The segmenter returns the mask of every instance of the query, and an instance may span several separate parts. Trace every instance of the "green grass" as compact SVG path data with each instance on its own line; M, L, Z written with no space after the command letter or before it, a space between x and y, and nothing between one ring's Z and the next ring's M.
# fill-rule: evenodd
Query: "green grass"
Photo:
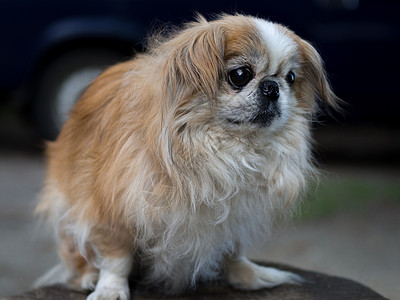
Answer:
M376 204L380 204L390 202L400 204L400 182L399 178L394 179L380 179L378 180L371 178L352 176L347 175L336 178L332 178L328 177L320 179L319 183L311 183L308 195L304 200L298 220L306 220L315 219L338 213L345 211L359 211Z

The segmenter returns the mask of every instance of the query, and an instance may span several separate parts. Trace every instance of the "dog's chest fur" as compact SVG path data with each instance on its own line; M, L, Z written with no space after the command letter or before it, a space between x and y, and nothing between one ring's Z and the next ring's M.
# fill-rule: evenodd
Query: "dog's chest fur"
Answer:
M195 157L196 161L186 175L185 186L187 206L178 205L158 215L157 220L162 220L155 228L155 234L149 243L145 245L149 265L148 282L160 282L167 286L168 291L179 290L182 286L193 285L199 279L208 279L217 276L225 257L243 251L249 246L262 239L270 230L276 219L290 215L292 211L298 195L304 187L305 179L313 170L309 160L307 137L297 132L286 132L283 136L275 137L273 143L266 138L251 146L239 140L217 145L213 140L205 140L201 149L202 157ZM295 140L287 141L291 137L295 137Z

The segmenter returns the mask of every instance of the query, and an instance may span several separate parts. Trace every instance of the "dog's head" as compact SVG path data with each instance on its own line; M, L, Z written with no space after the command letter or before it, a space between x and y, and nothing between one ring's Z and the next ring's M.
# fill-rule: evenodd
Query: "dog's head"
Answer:
M169 106L174 108L176 120L184 116L181 120L182 126L198 121L216 125L230 131L249 130L256 130L260 128L278 129L288 121L292 114L308 114L314 112L318 101L336 106L336 99L327 81L322 61L316 50L308 43L284 26L260 19L239 15L234 16L224 16L210 23L201 17L158 48L166 58L162 72L164 92Z

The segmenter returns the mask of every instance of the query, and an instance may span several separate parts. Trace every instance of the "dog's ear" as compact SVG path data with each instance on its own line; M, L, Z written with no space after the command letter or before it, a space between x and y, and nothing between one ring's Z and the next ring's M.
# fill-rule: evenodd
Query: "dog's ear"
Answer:
M195 92L199 92L208 97L213 98L217 90L218 82L223 73L224 67L224 34L222 28L216 24L209 23L203 17L199 16L196 22L189 24L185 30L164 45L169 53L163 71L164 89L171 98L181 98L182 93Z
M328 81L323 62L319 54L315 48L309 43L305 40L299 39L298 41L301 51L303 69L306 88L311 95L309 95L311 101L319 100L324 106L328 105L336 110L340 110L339 105L341 101L333 92Z

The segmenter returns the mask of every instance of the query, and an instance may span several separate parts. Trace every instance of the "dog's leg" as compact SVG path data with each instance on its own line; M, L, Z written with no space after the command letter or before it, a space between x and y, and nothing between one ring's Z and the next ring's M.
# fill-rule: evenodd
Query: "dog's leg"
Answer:
M64 264L62 264L68 275L65 280L68 284L78 288L82 288L86 290L94 290L98 278L99 270L92 264L95 258L95 254L92 248L86 245L85 253L83 256L77 246L74 237L70 234L66 233L63 229L60 234L59 250L59 254Z
M126 300L130 299L130 294L128 282L128 278L132 268L133 261L133 257L131 249L131 236L127 234L118 234L102 230L92 230L90 243L96 254L95 266L99 269L99 277L94 291L88 296L87 300Z
M261 266L250 261L242 255L236 258L229 259L226 266L226 270L228 282L235 288L246 290L255 290L264 288L268 288L283 284L298 284L302 282L301 276L286 271L282 271L274 268Z
M123 257L112 257L102 258L100 264L100 270L99 279L96 286L94 292L89 295L87 299L90 300L126 300L130 299L130 294L128 282L128 277L131 270L132 258L130 254Z

